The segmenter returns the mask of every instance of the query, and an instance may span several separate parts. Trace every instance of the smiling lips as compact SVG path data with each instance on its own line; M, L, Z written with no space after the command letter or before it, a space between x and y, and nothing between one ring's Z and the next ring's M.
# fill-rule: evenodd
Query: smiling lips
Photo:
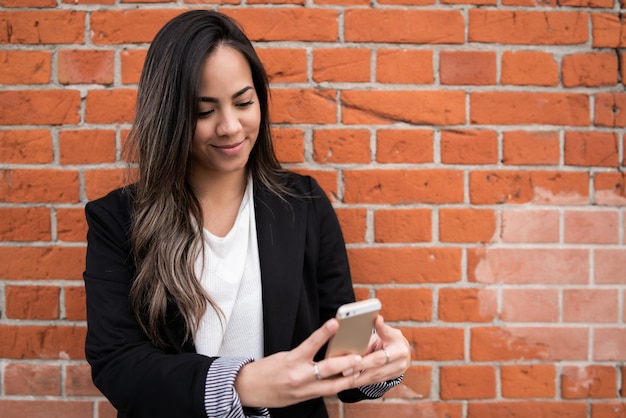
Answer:
M236 155L243 147L245 140L234 144L218 145L212 145L212 147L222 153L230 156L231 155Z

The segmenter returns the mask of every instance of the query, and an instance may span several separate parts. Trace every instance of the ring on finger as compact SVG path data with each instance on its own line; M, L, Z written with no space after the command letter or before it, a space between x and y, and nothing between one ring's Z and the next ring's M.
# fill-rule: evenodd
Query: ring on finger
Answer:
M321 377L319 373L318 363L316 362L314 362L313 365L313 373L315 377L316 380L321 380Z
M388 364L390 361L390 355L388 351L387 350L383 348L382 350L386 356L386 363L384 364Z

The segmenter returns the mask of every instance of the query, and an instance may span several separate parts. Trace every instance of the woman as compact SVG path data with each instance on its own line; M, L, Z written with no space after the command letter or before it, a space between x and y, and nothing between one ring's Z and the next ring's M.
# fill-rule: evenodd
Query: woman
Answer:
M86 352L95 384L117 409L120 417L208 417L218 416L327 417L322 397L338 394L346 402L378 397L399 382L410 361L408 344L400 332L378 318L367 356L348 355L323 360L324 345L337 329L337 321L332 319L338 306L354 299L343 238L331 204L313 178L292 174L279 166L272 147L268 109L268 83L266 74L249 40L232 20L214 11L191 11L174 18L158 33L147 54L139 86L135 120L129 139L138 153L138 182L87 204L85 211L89 227L85 279L88 321Z

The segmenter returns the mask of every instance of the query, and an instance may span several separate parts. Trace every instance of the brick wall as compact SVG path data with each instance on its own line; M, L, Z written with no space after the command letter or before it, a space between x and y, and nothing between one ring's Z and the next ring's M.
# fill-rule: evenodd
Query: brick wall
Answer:
M278 154L288 167L313 174L332 197L346 236L358 297L377 296L383 301L385 318L403 328L413 347L413 362L402 385L377 402L342 406L334 398L328 401L333 418L418 417L483 418L626 417L626 236L625 219L626 23L619 0L247 0L226 0L218 7L242 22L268 69L274 86L272 110ZM149 41L164 22L186 8L219 6L202 1L46 0L0 0L0 417L113 418L114 410L92 385L83 352L85 314L82 281L85 228L82 205L122 183L126 171L120 150L132 119L136 85Z

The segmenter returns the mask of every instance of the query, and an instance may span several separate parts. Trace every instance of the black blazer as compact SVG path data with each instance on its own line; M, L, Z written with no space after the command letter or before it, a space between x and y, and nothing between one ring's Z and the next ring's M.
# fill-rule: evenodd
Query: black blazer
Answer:
M84 277L86 291L88 331L86 341L86 357L91 366L94 383L118 410L118 417L207 417L204 408L204 390L207 373L214 359L196 353L192 343L182 344L185 326L175 306L168 311L168 340L170 348L165 351L155 348L140 329L128 307L128 294L135 270L129 239L129 230L133 208L132 188L114 190L106 196L87 204L85 210L88 227L86 265ZM262 286L264 325L264 349L266 355L294 348L335 313L338 306L354 299L345 245L335 213L324 192L312 178L291 174L288 182L293 191L304 198L287 197L287 202L255 184L254 197ZM270 410L272 417L328 417L321 398L289 407ZM365 398L359 390L350 390L339 395L343 400L351 402Z

